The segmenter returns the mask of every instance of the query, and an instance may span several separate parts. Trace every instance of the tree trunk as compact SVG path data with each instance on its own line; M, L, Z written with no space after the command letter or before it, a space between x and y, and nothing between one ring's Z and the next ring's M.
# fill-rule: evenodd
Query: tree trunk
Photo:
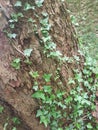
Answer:
M29 0L28 3L35 6L35 10L29 9L28 8L26 12L23 8L25 2L28 2L25 0L21 0L23 6L17 6L19 7L14 6L17 0L3 0L5 1L0 0L0 4L2 5L2 9L0 19L0 29L1 27L0 36L0 101L7 105L9 104L10 109L14 111L15 114L19 116L24 123L26 127L22 129L30 130L28 129L35 130L39 130L50 129L43 126L44 125L40 125L38 119L36 119L35 113L41 104L30 96L35 92L31 89L34 84L34 78L31 78L29 71L35 72L36 70L40 76L39 76L37 80L41 88L46 83L42 80L43 74L52 74L51 81L48 83L52 86L54 93L58 89L68 92L76 85L68 85L68 80L74 76L73 70L78 68L80 71L82 67L82 61L77 63L76 61L71 58L74 56L78 56L82 58L78 51L78 41L76 37L76 34L70 20L70 17L68 13L68 8L66 2L62 2L59 0L45 0L39 8L33 1ZM41 30L42 27L44 27L44 23L41 23L41 20L45 18L48 13L49 20L48 22L51 26L48 32L52 39L47 43L43 40L44 36L43 32ZM22 12L23 17L19 17L17 22L14 23L15 28L9 28L11 22L8 22L8 19L11 19L11 13L13 12L18 13ZM20 57L21 61L20 70L15 70L11 65L12 60L19 57ZM23 51L28 48L32 48L32 52L30 58L31 64L29 65L25 63L26 57ZM3 32L4 27L9 32L6 34L14 33L18 35L16 37L9 40ZM32 21L28 22L29 17L36 21L32 25ZM48 45L48 49L44 46ZM49 47L49 42L51 42L50 44L51 47ZM43 13L47 11L47 14ZM59 75L59 77L56 76Z

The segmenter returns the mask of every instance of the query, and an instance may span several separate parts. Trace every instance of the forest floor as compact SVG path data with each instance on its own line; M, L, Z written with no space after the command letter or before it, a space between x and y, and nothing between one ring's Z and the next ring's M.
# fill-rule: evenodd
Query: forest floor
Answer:
M86 52L86 54L87 54L98 61L98 2L97 0L93 0L93 3L92 0L85 0L87 1L83 0L82 1L78 0L67 0L69 5L69 10L71 11L72 19L73 17L72 22L76 28L78 37L79 37L80 43L80 48L82 48L82 51ZM96 110L92 113L95 118L96 118L96 119L98 123L98 90L96 93L96 98L95 102L96 106Z

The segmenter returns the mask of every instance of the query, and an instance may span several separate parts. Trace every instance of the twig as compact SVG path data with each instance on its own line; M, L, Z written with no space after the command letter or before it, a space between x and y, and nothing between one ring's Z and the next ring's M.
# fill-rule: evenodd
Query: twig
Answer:
M13 43L11 44L14 49L15 47L16 52L17 51L25 57L26 57L22 51L18 49L15 45L15 41L13 39L14 45Z

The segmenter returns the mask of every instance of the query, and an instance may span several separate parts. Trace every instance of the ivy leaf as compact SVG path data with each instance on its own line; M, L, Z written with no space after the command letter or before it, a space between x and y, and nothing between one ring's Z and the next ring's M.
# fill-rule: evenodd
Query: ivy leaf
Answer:
M88 129L92 129L93 128L90 122L89 124L88 122L87 127Z
M67 99L63 101L67 104L67 105L72 102L73 98L70 96L66 98Z
M33 88L36 92L38 90L38 86L36 85L34 85Z
M28 22L35 23L35 19L34 21L31 17L30 19L29 17Z
M0 113L2 113L4 109L4 107L2 106L0 106Z
M21 7L22 6L22 2L21 1L17 1L14 6L17 7Z
M30 57L31 53L33 49L29 48L31 49L25 49L24 51L24 55L28 57Z
M7 36L12 39L13 37L15 39L17 35L18 34L12 33L8 33L8 35Z
M10 24L10 28L14 29L15 25L14 24Z
M29 3L25 3L24 8L25 11L32 9L33 11L35 8L35 7L30 5Z
M63 128L58 128L58 130L63 130Z
M46 12L42 12L42 15L45 17L49 16L48 15L48 13Z
M48 119L44 116L42 116L44 115L40 116L40 123L44 123L45 127L47 127L48 123Z
M44 1L45 0L35 0L35 4L39 7L41 7Z
M61 92L59 89L56 93L57 97L60 99L62 99L64 94L65 94L65 92Z
M68 84L75 84L75 81L71 78L69 78Z
M54 57L58 57L58 58L62 56L62 53L60 51L56 51L54 52L50 52L50 56Z
M24 17L23 13L17 13L17 17Z
M43 77L46 82L50 82L50 77L51 79L52 74L44 74Z
M4 130L7 130L8 123L5 123L4 126Z
M42 116L43 115L43 111L39 110L37 110L36 118L37 117Z
M45 100L45 95L42 91L39 91L35 92L32 96L33 98Z
M46 18L41 20L40 23L44 26L46 27L48 24L49 18L47 16Z
M13 127L12 130L17 130L17 128L15 127Z
M16 60L15 58L11 64L15 69L20 69L20 58L16 58Z
M52 89L51 86L46 85L45 87L44 85L44 92L51 93Z
M14 117L12 119L13 123L19 125L21 123L19 119L20 118Z
M27 57L25 61L24 59L24 63L28 64L29 65L33 64L32 63L28 57Z
M30 71L29 73L31 77L37 79L35 78L39 77L39 75L37 71L34 72Z
M33 88L36 92L38 89L38 83L36 82L34 82Z

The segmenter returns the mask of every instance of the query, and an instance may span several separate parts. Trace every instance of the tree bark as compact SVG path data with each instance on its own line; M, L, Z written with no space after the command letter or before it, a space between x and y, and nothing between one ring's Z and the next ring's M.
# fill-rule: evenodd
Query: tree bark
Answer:
M80 70L82 66L82 62L77 64L76 61L75 61L71 63L65 63L59 64L59 61L57 60L53 57L48 57L43 53L44 49L44 44L39 41L42 39L42 36L40 28L40 20L37 18L35 18L35 14L41 17L41 13L43 12L47 12L49 16L49 22L51 25L51 29L49 32L50 36L52 37L52 41L56 44L56 51L58 51L62 54L63 58L65 56L70 58L74 56L81 56L78 51L78 42L74 28L71 23L69 14L68 13L68 8L66 2L60 2L60 0L45 0L42 7L36 9L36 11L29 10L28 12L23 12L25 11L21 8L15 8L14 5L16 2L16 0L12 0L8 1L4 0L6 1L0 1L0 2L3 7L3 13L1 12L0 29L1 27L0 36L0 100L1 100L5 103L7 102L14 111L25 123L28 128L28 129L35 130L40 130L49 129L39 124L39 122L35 116L35 109L36 111L38 107L39 109L39 104L35 100L31 98L31 94L33 93L32 88L34 81L30 76L29 73L32 69L32 71L36 71L40 74L40 78L37 80L40 82L40 86L44 84L42 77L43 74L46 73L52 74L51 85L52 86L53 86L54 91L59 88L61 90L65 90L68 92L75 86L71 86L69 87L68 83L68 79L74 76L73 71L73 70L78 68ZM13 33L17 33L17 35L16 39L10 41L11 44L9 44L9 39L4 35L3 30L4 28L9 25L9 24L6 18L3 14L5 14L6 16L6 12L8 13L7 16L9 19L12 12L17 12L15 13L22 12L24 15L24 17L19 19L19 22L15 24L15 29L13 29ZM33 49L30 61L32 61L32 65L25 65L23 61L24 61L25 57L23 54L23 50L27 48L31 48ZM12 60L16 57L20 57L21 59L21 66L20 70L16 71L16 70L12 68L11 64ZM31 17L36 20L38 33L36 34L34 33L33 28L27 21L27 19ZM60 68L58 80L55 80L57 68ZM21 0L23 4L24 3L28 1L25 0ZM29 0L28 2L32 4L33 3ZM9 12L6 10L10 10Z

